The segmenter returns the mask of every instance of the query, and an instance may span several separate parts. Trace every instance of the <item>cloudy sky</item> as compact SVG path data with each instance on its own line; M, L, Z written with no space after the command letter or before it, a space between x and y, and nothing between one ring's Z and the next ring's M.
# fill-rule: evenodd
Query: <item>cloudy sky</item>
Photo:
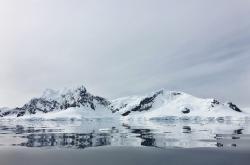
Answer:
M47 88L53 88L58 89L69 86L82 84L95 94L111 98L135 94L141 94L164 88L168 90L180 90L199 97L214 97L226 101L232 101L244 107L250 105L250 0L21 0L0 0L0 106L20 106L32 97L41 95L42 91Z

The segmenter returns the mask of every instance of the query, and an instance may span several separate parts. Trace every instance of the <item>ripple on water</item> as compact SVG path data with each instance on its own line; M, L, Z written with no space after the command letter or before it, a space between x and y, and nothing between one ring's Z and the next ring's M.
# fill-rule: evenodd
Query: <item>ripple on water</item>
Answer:
M170 148L181 147L185 148L208 147L246 147L250 148L250 132L249 121L197 121L170 121L172 122L161 120L143 121L123 122L115 120L94 120L70 121L64 120L54 121L18 121L14 122L10 121L0 121L0 146L25 147L62 148L70 148L81 149L89 147L104 146L145 146L165 148Z

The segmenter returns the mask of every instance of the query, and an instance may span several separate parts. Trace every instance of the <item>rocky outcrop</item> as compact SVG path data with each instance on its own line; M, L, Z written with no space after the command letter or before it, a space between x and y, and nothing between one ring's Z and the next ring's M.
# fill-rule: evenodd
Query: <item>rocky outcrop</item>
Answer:
M9 115L15 115L18 117L22 116L26 114L35 114L38 112L46 113L51 112L55 110L65 110L69 108L80 107L90 107L94 111L97 105L98 104L106 107L111 104L110 103L109 101L104 98L97 96L95 96L87 92L86 88L82 86L79 87L71 89L66 89L62 91L58 91L48 90L44 92L45 94L41 97L32 99L22 107L18 107L14 109L10 109L1 113L0 116L1 117Z
M93 95L87 91L83 85L79 87L66 89L57 91L53 90L46 90L41 97L31 99L30 101L21 107L13 108L15 109L1 108L0 111L0 117L10 116L19 117L27 115L31 115L41 113L48 113L56 111L61 111L66 110L72 108L78 108L82 111L91 111L96 113L98 111L118 114L122 116L130 116L136 114L143 114L147 117L149 114L144 114L149 112L154 117L159 117L156 115L163 115L167 116L182 115L208 115L213 116L215 112L221 111L220 114L226 114L232 112L243 112L236 105L232 103L222 104L218 100L214 99L202 99L186 94L182 92L168 91L162 90L143 96L131 96L110 101L102 97ZM158 111L155 113L153 113L154 110Z

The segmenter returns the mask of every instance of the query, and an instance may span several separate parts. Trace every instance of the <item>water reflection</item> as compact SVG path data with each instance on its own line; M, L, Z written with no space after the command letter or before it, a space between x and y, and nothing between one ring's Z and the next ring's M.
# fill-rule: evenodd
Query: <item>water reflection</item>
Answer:
M102 120L86 120L82 121L15 121L0 121L0 145L4 146L21 147L19 146L30 147L41 147L48 148L52 147L63 148L70 148L83 149L89 147L103 146L107 145L118 146L149 146L165 148L178 147L190 148L191 147L250 147L250 130L248 121L225 121L223 122L211 121L131 121Z
M17 144L17 145L29 147L56 147L54 146L60 147L77 148L82 149L87 147L91 147L107 145L111 145L111 139L110 135L106 133L101 133L103 134L96 135L93 133L86 134L68 133L57 133L49 134L51 133L48 133L44 134L30 134L24 137L28 140L19 144Z

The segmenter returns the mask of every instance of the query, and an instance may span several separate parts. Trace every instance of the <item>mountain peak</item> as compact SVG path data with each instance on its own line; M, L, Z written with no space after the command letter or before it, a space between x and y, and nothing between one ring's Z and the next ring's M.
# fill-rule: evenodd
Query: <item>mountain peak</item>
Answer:
M96 96L88 92L82 84L81 86L76 86L59 90L46 89L43 93L41 97L31 99L30 101L23 106L13 109L0 109L0 116L3 117L10 116L19 117L29 115L47 114L53 112L64 112L75 111L80 112L82 117L86 117L90 114L102 114L100 117L104 114L120 115L122 117L133 117L150 118L172 116L204 116L208 117L221 116L242 116L242 111L233 103L222 104L218 100L212 99L206 99L198 98L183 92L175 91L168 91L164 89L161 89L142 96L131 96L115 99L110 101L102 97Z
M69 95L77 95L75 94L79 95L84 93L88 93L87 92L86 88L82 85L80 86L73 86L69 88L65 88L61 90L46 89L43 93L41 97L42 98L46 99L50 99L54 100L59 98L58 97Z

